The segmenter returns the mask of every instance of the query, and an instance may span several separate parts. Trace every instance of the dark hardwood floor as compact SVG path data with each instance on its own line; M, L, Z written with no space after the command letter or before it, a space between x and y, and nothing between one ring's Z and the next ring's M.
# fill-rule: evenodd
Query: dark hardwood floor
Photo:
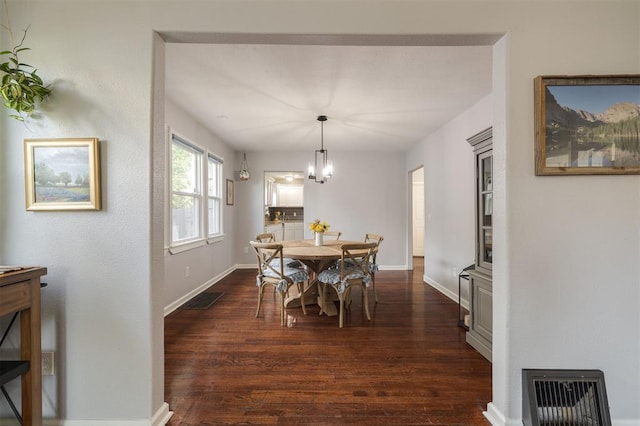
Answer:
M377 273L377 288L380 302L374 306L370 288L371 322L365 319L358 288L353 290L353 301L343 329L339 329L337 317L318 316L318 306L308 305L308 316L303 316L300 308L287 309L288 327L280 327L275 295L267 289L260 316L254 317L257 299L254 270L237 270L211 288L208 292L224 292L223 296L207 310L180 309L165 318L165 398L174 414L168 425L402 425L489 425L482 414L491 398L491 364L465 342L465 331L457 326L458 305L422 282L422 270L419 262L415 271L381 271Z

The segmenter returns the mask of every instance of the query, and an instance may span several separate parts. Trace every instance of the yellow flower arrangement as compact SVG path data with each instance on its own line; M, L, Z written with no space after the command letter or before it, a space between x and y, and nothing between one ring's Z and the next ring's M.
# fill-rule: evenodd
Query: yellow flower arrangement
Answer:
M313 232L322 233L326 231L330 228L329 224L325 222L322 222L318 219L315 220L309 224L309 229Z

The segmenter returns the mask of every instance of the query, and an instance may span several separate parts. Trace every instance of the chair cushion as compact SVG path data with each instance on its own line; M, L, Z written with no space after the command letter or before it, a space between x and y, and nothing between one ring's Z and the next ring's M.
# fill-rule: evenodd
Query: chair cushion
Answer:
M283 262L285 266L285 267L294 268L304 268L304 263L303 265L300 261L289 258L283 258ZM269 263L275 268L279 268L280 264L280 259L271 259L273 260Z
M378 265L375 263L369 263L369 272L374 273L378 271L379 269ZM344 263L347 268L350 268L355 267L355 263L351 259L347 259ZM334 265L332 265L330 269L340 269L342 261L343 260L337 260Z
M304 269L304 264L301 262L297 260L289 259L285 258L284 261L285 261L285 265L289 268L293 268Z
M286 292L289 284L307 281L309 277L308 273L304 269L294 268L285 267L283 271L285 278L279 281L276 286L276 290L280 292ZM265 267L264 274L265 277L275 278L279 278L280 275L266 268ZM256 282L257 286L262 286L262 276L258 275Z
M342 279L340 273L340 269L328 269L321 272L318 276L318 281L335 286L336 290L340 293L344 293L349 285L348 280L358 279L362 279L364 284L368 287L370 282L370 274L363 274L362 271L354 271L349 274Z

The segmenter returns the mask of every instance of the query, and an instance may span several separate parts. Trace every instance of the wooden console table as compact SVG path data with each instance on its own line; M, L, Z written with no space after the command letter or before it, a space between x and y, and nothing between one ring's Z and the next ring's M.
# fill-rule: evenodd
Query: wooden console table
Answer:
M41 286L40 277L47 274L47 269L40 267L30 267L19 270L0 274L0 316L20 312L20 355L21 361L28 361L29 367L27 371L22 373L21 380L22 399L21 400L23 426L40 426L42 422L42 396L41 373L41 315L40 292Z

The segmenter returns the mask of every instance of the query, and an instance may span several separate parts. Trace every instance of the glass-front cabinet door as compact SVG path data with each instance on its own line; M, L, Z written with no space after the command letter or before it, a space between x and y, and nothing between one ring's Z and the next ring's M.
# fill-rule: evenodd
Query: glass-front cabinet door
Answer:
M476 233L475 237L476 241L476 250L475 269L480 272L490 277L492 273L493 251L493 172L492 130L493 129L489 128L467 139L473 148L475 172L475 199Z
M479 245L478 250L478 266L486 269L491 270L492 266L492 224L493 202L492 192L493 188L492 179L492 151L488 150L479 154L477 158L478 164L478 225L478 241Z

